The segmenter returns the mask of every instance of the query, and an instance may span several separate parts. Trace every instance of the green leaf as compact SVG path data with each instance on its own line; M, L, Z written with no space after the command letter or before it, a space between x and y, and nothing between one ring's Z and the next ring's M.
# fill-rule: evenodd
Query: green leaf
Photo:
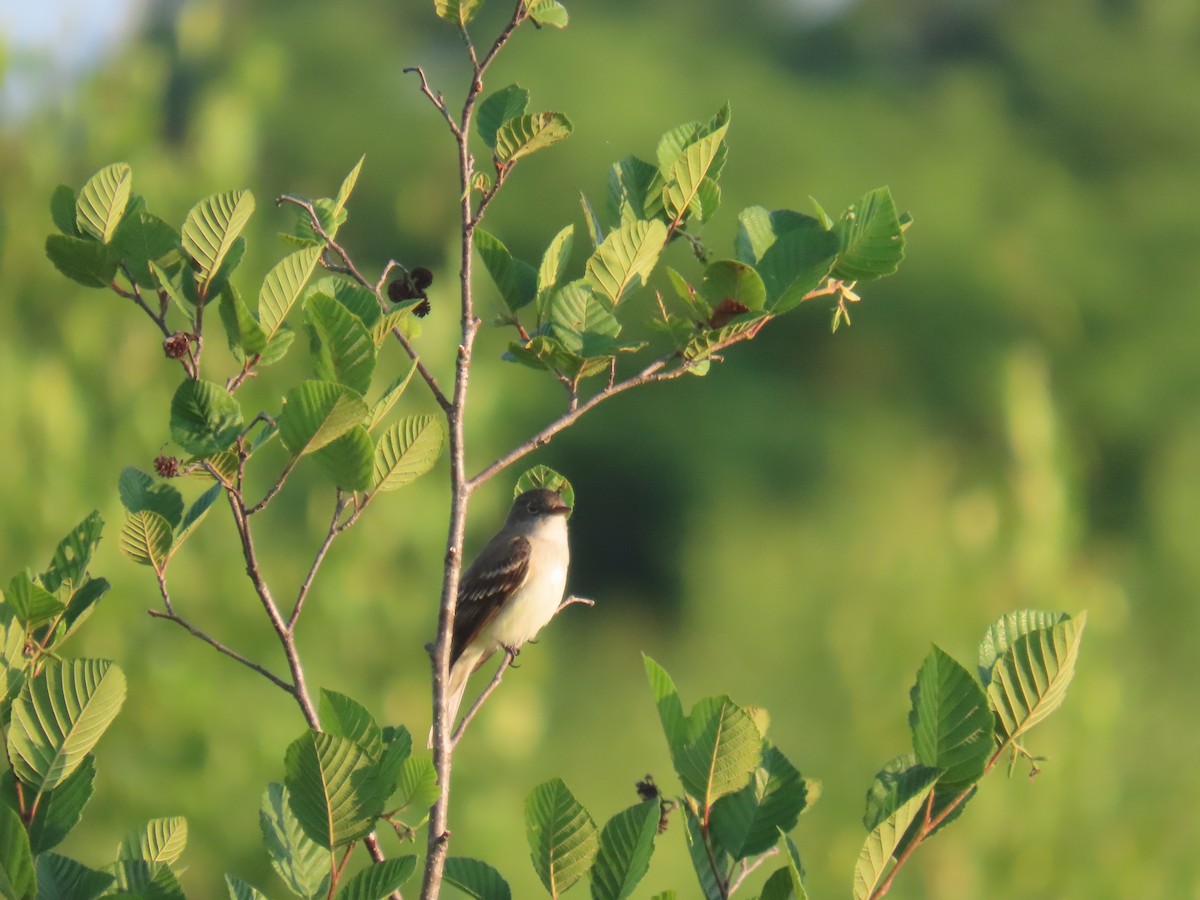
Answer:
M41 576L42 585L49 591L56 592L64 584L75 586L82 581L93 552L100 540L104 522L98 510L93 510L86 518L71 530L58 544L48 568Z
M446 882L475 900L511 900L512 895L510 887L496 869L486 863L476 859L463 857L449 857L445 862L444 877Z
M435 11L439 17L455 22L462 26L468 23L474 16L482 4L482 0L435 0Z
M32 900L37 894L33 861L28 838L16 812L6 804L0 804L0 896L17 900Z
M321 688L319 704L319 715L323 730L327 733L349 739L358 744L374 758L378 758L383 748L382 731L369 711L362 705L347 695Z
M674 220L682 219L695 202L702 182L710 176L717 155L723 144L728 125L724 125L711 133L687 145L665 172L666 183L663 189L663 205Z
M669 674L651 658L643 654L644 666L663 729L672 757L684 746L687 734L687 721L677 689Z
M288 790L283 784L270 783L265 791L260 816L260 825L266 847L274 868L293 893L306 898L325 897L328 893L331 865L328 851L321 848L306 835L291 808Z
M996 662L988 689L988 699L997 717L998 733L1011 742L1045 719L1060 706L1073 675L1087 616L1085 612L1061 622L1051 628L1034 630L1021 635Z
M850 281L873 279L894 273L904 257L904 235L890 190L885 186L870 192L845 211L832 229L841 244L833 272L835 277Z
M169 865L177 861L186 848L188 831L186 819L182 817L153 818L140 830L127 835L118 847L118 859L129 860L143 860L150 863L161 863Z
M546 331L569 351L586 356L605 355L613 348L613 341L620 333L621 327L609 308L586 280L575 280L553 291L546 297L539 317L546 325Z
M718 798L743 788L762 761L762 738L752 717L724 695L704 698L695 705L687 720L686 739L673 756L676 770L685 789L697 802L702 810L709 810Z
M722 196L721 189L718 183L711 177L706 177L699 183L691 208L700 223L705 223L712 219L720 207Z
M305 310L309 327L316 339L313 346L316 375L321 380L339 382L364 395L368 392L377 357L377 347L365 325L343 305L329 294L317 293L309 296L305 303Z
M255 208L254 196L248 191L234 191L212 195L197 203L187 214L182 230L182 247L198 265L197 284L201 296L207 296L208 289Z
M723 300L732 299L752 310L759 310L764 307L766 299L766 289L762 279L754 269L745 263L733 260L719 260L710 264L705 270L700 293L710 306L715 307Z
M600 221L587 197L581 191L579 195L580 203L593 251L597 248L605 236Z
M379 772L384 794L388 799L395 792L399 784L405 764L411 756L412 746L412 736L404 726L386 728L382 730L382 749L379 759Z
M117 271L118 259L110 247L97 241L55 234L46 237L45 250L47 256L59 272L79 284L95 288L106 288L111 284Z
M700 890L706 900L724 900L727 893L718 880L717 872L724 873L731 870L732 861L728 854L719 846L711 848L706 846L699 820L695 812L689 805L684 804L684 817L688 851Z
M610 233L587 262L586 279L603 294L614 308L631 285L639 286L645 283L658 260L667 239L667 226L659 220L639 220L625 223Z
M53 853L42 852L36 856L37 900L94 900L104 894L114 882L114 875L89 868L70 858Z
M372 339L378 348L392 334L393 330L399 328L402 334L411 341L420 334L419 319L412 316L415 307L424 301L418 298L408 300L394 306L385 314L380 316L369 328Z
M1022 635L1035 630L1051 628L1069 618L1065 613L1028 609L1024 609L1005 614L987 629L979 647L979 674L985 688L990 682L995 664Z
M807 788L801 775L780 750L764 740L762 762L747 786L718 800L713 807L711 817L712 834L736 862L765 852L777 843L780 831L787 832L794 827L807 802Z
M445 432L440 420L430 414L408 416L389 427L382 435L374 456L374 483L376 491L392 491L404 486L429 471L440 456L445 440Z
M384 391L380 399L371 406L365 425L369 431L374 429L389 413L408 385L416 371L416 364L412 363L405 374L394 380Z
M112 240L113 251L121 261L126 271L138 286L157 291L159 281L150 263L166 269L178 259L181 246L181 237L173 227L161 219L143 211L124 217Z
M527 107L529 95L527 90L514 83L498 90L490 95L480 103L476 116L476 126L478 134L489 149L494 149L497 131L506 122L523 114Z
M547 489L558 492L562 498L564 504L573 510L575 503L575 494L570 481L556 471L547 466L539 464L523 472L516 481L513 494L514 499L521 494L529 490L540 489Z
M892 758L877 774L867 792L863 823L868 832L872 831L887 819L912 798L934 786L941 774L938 769L922 765L913 752Z
M12 710L12 721L8 736L8 753L15 775L34 792L52 791L61 784L80 766L120 710L125 696L125 678L117 666L106 660L77 659L68 661L48 660L40 674L26 681Z
M530 19L540 26L550 26L562 29L568 26L569 16L567 9L557 0L529 0L527 7Z
M389 859L369 866L348 880L338 892L336 896L339 900L385 900L407 880L415 870L417 860L415 855L406 855Z
M219 313L227 334L228 343L236 358L241 359L241 354L248 356L262 355L267 345L267 337L254 314L244 301L239 291L228 281L221 286L219 300Z
M760 329L769 316L759 311L737 316L733 321L719 329L702 331L689 339L682 352L683 358L690 362L703 360L727 346L727 342L742 334Z
M857 900L866 900L883 879L889 861L909 826L920 813L932 789L932 785L914 795L869 834L858 859L853 882L853 897Z
M276 337L292 307L302 292L314 270L323 250L322 246L313 246L298 251L285 257L271 269L265 278L258 297L258 309L261 327L267 341Z
M268 900L267 896L249 883L231 874L225 874L225 880L230 900Z
M578 802L561 779L556 778L534 788L526 798L525 811L527 834L534 869L551 896L556 898L568 889L586 872L597 852L598 843L596 826L586 811Z
M763 252L756 266L767 292L767 307L776 313L782 313L799 304L807 293L817 287L829 275L838 251L838 240L835 234L824 229L816 219L789 213L779 218L776 228L787 227L782 231L777 230L775 239ZM778 214L772 213L772 221Z
M293 342L297 333L284 323L263 350L258 363L260 367L270 365L282 359Z
M769 211L759 205L745 208L739 215L739 225L735 240L735 256L739 261L755 266L780 236L790 231L813 228L813 223L821 227L820 221L809 216L790 210Z
M912 707L909 717L915 753L922 764L943 770L942 782L950 785L964 786L977 780L994 748L995 722L983 690L967 670L936 645L924 662L911 693Z
M185 900L185 895L176 875L168 865L151 863L144 860L118 860L105 868L116 877L116 897L137 897L146 900Z
M333 213L335 221L340 217L360 175L365 159L365 153L360 158L352 169L343 180L335 197L333 207Z
M427 754L408 758L404 761L395 791L394 799L398 807L402 809L426 810L438 799L440 792L437 780L437 773L431 758Z
M558 284L564 273L570 258L573 243L574 225L569 225L564 228L553 238L543 256L537 275L537 290L539 294L550 290Z
M354 391L342 385L324 381L305 381L285 394L283 409L277 419L281 442L294 457L313 452L327 445L363 421L368 413L366 405Z
M572 130L571 122L565 114L556 111L521 115L504 122L496 132L494 155L497 162L502 165L511 165L519 159L560 141L569 136Z
M621 225L648 217L653 218L657 211L661 211L661 192L651 194L651 186L662 179L658 167L635 156L628 156L613 165L608 177L608 211L615 222Z
M223 489L219 483L209 488L190 506L176 530L175 543L179 544L199 525L217 499L221 496Z
M171 402L170 423L172 439L187 452L197 456L207 456L226 449L232 445L238 436L243 422L240 404L221 386L209 381L186 379L176 391Z
M63 624L51 645L52 648L57 648L88 618L98 602L112 587L105 578L88 578L80 587L71 594L62 620Z
M661 811L659 799L655 798L636 804L617 814L604 825L599 837L598 852L591 869L591 893L594 900L622 900L630 896L647 871L654 846Z
M537 272L526 262L514 258L502 242L483 229L475 229L474 245L508 309L514 313L535 299L537 291Z
M193 319L192 305L184 286L184 277L194 285L190 275L190 269L183 267L173 276L155 262L151 261L146 264L155 277L154 289L164 291L172 301L180 313L189 320Z
M148 510L156 512L169 522L172 528L179 526L184 511L184 501L179 491L169 484L163 483L156 483L152 476L134 467L125 467L119 477L118 488L121 501L127 511L133 513Z
M371 488L375 455L375 447L365 426L356 425L348 431L316 452L313 458L328 478L338 487L347 491L364 491Z
M338 736L309 731L289 746L285 758L285 783L288 789L290 806L305 833L321 846L333 849L363 838L373 830L375 821L382 812L384 800L378 774L369 753L353 741Z
M117 163L100 170L89 179L81 190L76 203L76 223L80 232L87 234L104 243L109 243L120 224L130 197L132 178L131 170L128 164Z
M793 900L796 896L794 890L792 876L788 866L775 870L763 885L759 900Z
M794 841L788 835L781 835L782 837L788 863L788 870L791 877L795 900L807 900L808 895L803 883L805 873L801 861L799 851Z
M10 606L16 619L27 628L32 628L51 620L65 610L65 606L40 585L34 582L27 571L22 571L11 579L5 591L4 598Z
M152 566L159 574L163 571L169 558L173 544L173 535L170 523L159 514L148 509L128 515L126 519L119 537L121 551L138 564Z
M52 193L50 203L50 208L52 220L61 233L68 236L76 237L80 236L77 224L76 194L73 188L64 184L59 184Z
M43 794L29 827L29 837L31 848L36 856L58 845L80 821L83 810L92 795L96 771L94 757L88 754L75 771L50 792Z

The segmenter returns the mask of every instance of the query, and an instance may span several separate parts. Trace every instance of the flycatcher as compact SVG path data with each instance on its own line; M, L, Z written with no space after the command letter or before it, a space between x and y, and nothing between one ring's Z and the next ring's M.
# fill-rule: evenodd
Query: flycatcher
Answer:
M570 511L559 493L544 488L523 492L514 501L503 527L484 547L463 574L460 584L451 644L447 728L453 728L469 676L499 649L515 651L539 633L555 614L564 597L569 559L567 515Z

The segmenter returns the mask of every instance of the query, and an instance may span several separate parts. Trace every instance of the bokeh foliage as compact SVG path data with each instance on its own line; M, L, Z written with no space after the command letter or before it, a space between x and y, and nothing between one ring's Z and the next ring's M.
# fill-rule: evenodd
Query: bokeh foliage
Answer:
M649 156L665 122L704 117L726 96L739 117L722 183L729 210L769 201L803 209L810 193L840 210L867 184L888 184L920 220L904 268L830 341L825 310L802 311L725 371L613 402L538 458L570 474L578 493L572 587L602 602L563 616L497 694L459 758L456 851L501 863L519 897L536 889L520 827L522 798L551 771L562 775L588 808L623 809L644 772L670 770L644 694L640 652L650 652L698 694L720 691L773 710L772 735L825 790L798 828L813 896L840 896L861 842L861 788L907 728L895 686L908 683L931 638L961 659L983 623L1016 606L1089 611L1089 642L1067 705L1038 735L1035 750L1052 757L1037 780L979 798L961 824L928 844L892 896L1179 897L1197 891L1200 782L1190 771L1200 732L1181 715L1197 698L1200 430L1195 185L1200 154L1200 10L1184 0L1157 3L862 4L815 24L771 1L705 11L682 3L575 3L568 31L526 34L492 85L520 80L546 108L571 109L576 137L516 176L488 223L518 257L535 260L564 221L578 221L577 190L601 197L606 166L627 151ZM457 48L420 5L357 1L347 5L199 2L153 9L142 35L50 108L5 125L0 144L0 404L6 571L16 571L89 508L120 521L116 478L125 463L150 467L177 374L114 296L68 286L42 253L54 185L79 184L104 160L127 159L162 218L179 223L196 197L246 184L258 196L326 193L365 151L368 161L344 235L366 259L400 255L438 270L424 341L451 342L448 243L457 199L445 134L400 67L421 62L446 86ZM190 821L188 895L222 896L221 870L267 879L269 865L257 845L259 785L282 779L279 753L301 724L270 688L143 615L153 585L106 540L95 553L113 588L75 653L119 660L132 698L110 732L85 839L110 849L132 822L184 812ZM313 683L368 701L384 720L419 724L427 713L426 641L432 633L444 526L437 478L413 484L394 522L357 533L324 570L307 626L329 649L311 657ZM204 561L237 552L228 533L206 528L179 562L180 601L255 651L271 645L241 582ZM557 396L531 373L512 367L473 384L478 465L544 420ZM270 515L287 539L268 549L263 564L286 572L295 546L314 546L324 514L299 492ZM283 215L260 209L243 269L264 275L282 253ZM687 883L687 853L667 841L643 887L651 892ZM508 491L497 486L474 505L479 538L504 510ZM498 359L506 344L485 332L480 352Z

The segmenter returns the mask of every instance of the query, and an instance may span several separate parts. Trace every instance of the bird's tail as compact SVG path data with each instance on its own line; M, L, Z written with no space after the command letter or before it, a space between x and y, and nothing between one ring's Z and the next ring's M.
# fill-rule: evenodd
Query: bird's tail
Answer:
M470 675L486 660L486 656L473 648L468 647L450 669L448 685L448 702L446 726L449 730L455 727L459 709ZM426 748L433 749L433 730L431 726Z

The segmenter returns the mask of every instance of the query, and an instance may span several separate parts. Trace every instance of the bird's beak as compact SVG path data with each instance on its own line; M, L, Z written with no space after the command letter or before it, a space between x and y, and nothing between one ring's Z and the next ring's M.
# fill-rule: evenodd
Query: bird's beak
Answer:
M553 514L559 514L568 515L573 511L572 507L566 505L560 502L559 504L551 508L550 511Z

